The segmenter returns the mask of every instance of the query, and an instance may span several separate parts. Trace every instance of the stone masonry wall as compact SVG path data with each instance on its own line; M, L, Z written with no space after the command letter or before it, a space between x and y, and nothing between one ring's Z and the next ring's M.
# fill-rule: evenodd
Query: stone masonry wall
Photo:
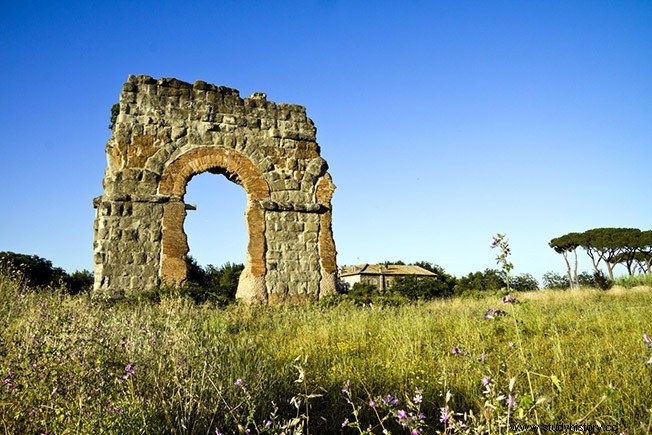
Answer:
M110 138L106 145L107 165L103 182L104 194L93 201L96 209L94 251L95 273L95 294L100 297L114 298L137 293L162 284L181 284L186 276L184 257L188 251L187 238L183 230L186 208L183 202L187 183L193 176L206 171L225 176L245 189L247 196L245 219L249 237L246 263L236 296L250 302L269 302L316 299L335 292L335 251L330 220L331 199L334 187L316 140L316 129L302 106L272 103L260 92L242 100L237 90L198 81L191 84L172 79L154 79L148 76L130 76L122 88L119 113Z

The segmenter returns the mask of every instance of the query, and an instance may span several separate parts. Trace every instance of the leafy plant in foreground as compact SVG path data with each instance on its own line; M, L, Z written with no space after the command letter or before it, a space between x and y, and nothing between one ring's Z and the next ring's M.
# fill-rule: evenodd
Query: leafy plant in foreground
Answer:
M359 434L367 435L374 434L377 429L383 434L391 434L390 427L395 426L408 431L412 435L419 435L426 426L425 417L420 408L423 400L422 388L416 387L413 395L406 395L405 405L401 407L401 401L396 397L390 394L372 397L367 391L368 402L361 404L356 402L352 393L350 379L346 379L341 391L345 397L345 401L352 407L352 414L344 419L341 426L357 429ZM364 427L360 420L360 412L363 407L367 407L370 414L374 416L377 421Z
M491 246L492 249L498 248L499 251L496 257L496 263L500 265L505 276L505 280L506 292L509 293L510 291L510 273L514 267L512 263L508 260L511 251L507 237L503 234L497 233L493 238Z

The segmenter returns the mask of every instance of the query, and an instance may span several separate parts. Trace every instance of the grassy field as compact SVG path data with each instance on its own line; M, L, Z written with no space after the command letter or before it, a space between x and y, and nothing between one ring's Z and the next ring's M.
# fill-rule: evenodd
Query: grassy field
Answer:
M532 424L601 425L603 432L645 433L652 422L652 352L642 335L652 333L652 291L648 286L628 289L535 292L516 295L517 303L503 304L496 296L478 300L453 299L394 307L364 309L347 302L291 306L210 308L195 306L185 300L170 297L158 303L134 302L111 305L49 291L33 292L5 273L0 275L0 370L3 381L0 396L0 434L125 433L191 433L196 434L269 433L477 433L536 432L514 424ZM499 310L490 320L483 319L488 308Z

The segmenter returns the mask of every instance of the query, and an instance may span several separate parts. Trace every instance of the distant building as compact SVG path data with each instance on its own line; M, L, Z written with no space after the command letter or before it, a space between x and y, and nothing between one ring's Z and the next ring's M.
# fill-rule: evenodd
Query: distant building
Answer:
M340 269L339 278L349 290L356 282L375 285L377 289L381 290L390 289L395 278L408 276L427 277L436 277L436 274L418 266L410 265L404 265L382 264L378 265L370 264L362 264L364 265L346 266Z

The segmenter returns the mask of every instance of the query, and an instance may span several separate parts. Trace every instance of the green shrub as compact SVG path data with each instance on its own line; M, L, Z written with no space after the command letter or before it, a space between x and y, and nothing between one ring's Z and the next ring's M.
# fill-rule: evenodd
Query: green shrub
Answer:
M377 296L378 293L377 286L369 283L355 282L347 294L352 299L357 303L365 303L369 301L373 296Z
M566 289L570 288L568 277L567 275L563 275L550 271L544 274L543 279L543 287L547 289ZM594 288L598 287L593 273L585 272L581 272L577 277L580 287L589 288Z
M408 302L409 302L409 299L403 295L390 289L383 291L379 291L375 285L367 283L357 282L351 288L344 298L346 298L354 302L356 305L369 307L373 305L382 306L399 306Z
M403 276L405 277L397 277L392 284L391 290L411 300L429 300L436 298L448 297L452 296L452 290L447 283L437 278L431 277Z
M516 291L533 291L539 289L539 285L536 279L530 274L524 273L525 274L518 275L511 278L510 283L510 288Z
M652 274L639 274L637 275L629 275L617 277L614 284L627 288L631 288L641 286L645 286L652 287Z
M494 293L499 291L506 286L503 275L497 270L491 269L487 269L483 272L479 272L471 273L465 277L459 278L455 287L454 290L455 295L466 297L484 293Z
M120 107L119 103L113 104L110 110L110 123L108 127L109 129L113 130L117 121L118 115L119 115Z
M570 286L569 281L567 275L562 275L558 273L551 271L547 271L543 276L542 282L545 289L568 289Z
M21 275L30 289L41 289L45 288L58 289L71 294L76 294L91 291L94 279L92 272L87 270L77 271L71 274L67 274L62 268L53 266L51 261L35 255L20 254L12 252L0 252L0 267Z
M68 293L73 295L85 292L89 292L93 288L94 278L93 273L87 270L80 271L76 271L71 274L67 275L64 279L65 288Z
M67 276L64 270L58 267L54 267L51 261L35 255L18 254L13 252L0 252L0 263L7 268L15 270L22 274L28 286L32 288L53 287L59 287Z
M594 274L587 272L583 272L578 275L578 280L580 287L594 288L597 287L596 282L594 275Z
M614 283L614 281L610 278L606 276L600 271L599 272L595 272L593 275L594 281L596 286L602 290L608 290L613 287Z
M235 301L235 297L237 290L240 275L245 266L241 264L226 263L218 268L212 265L204 267L200 266L192 256L186 256L187 276L187 281L178 289L179 295L190 297L195 303L200 304L207 302L215 304L219 306L224 306Z

